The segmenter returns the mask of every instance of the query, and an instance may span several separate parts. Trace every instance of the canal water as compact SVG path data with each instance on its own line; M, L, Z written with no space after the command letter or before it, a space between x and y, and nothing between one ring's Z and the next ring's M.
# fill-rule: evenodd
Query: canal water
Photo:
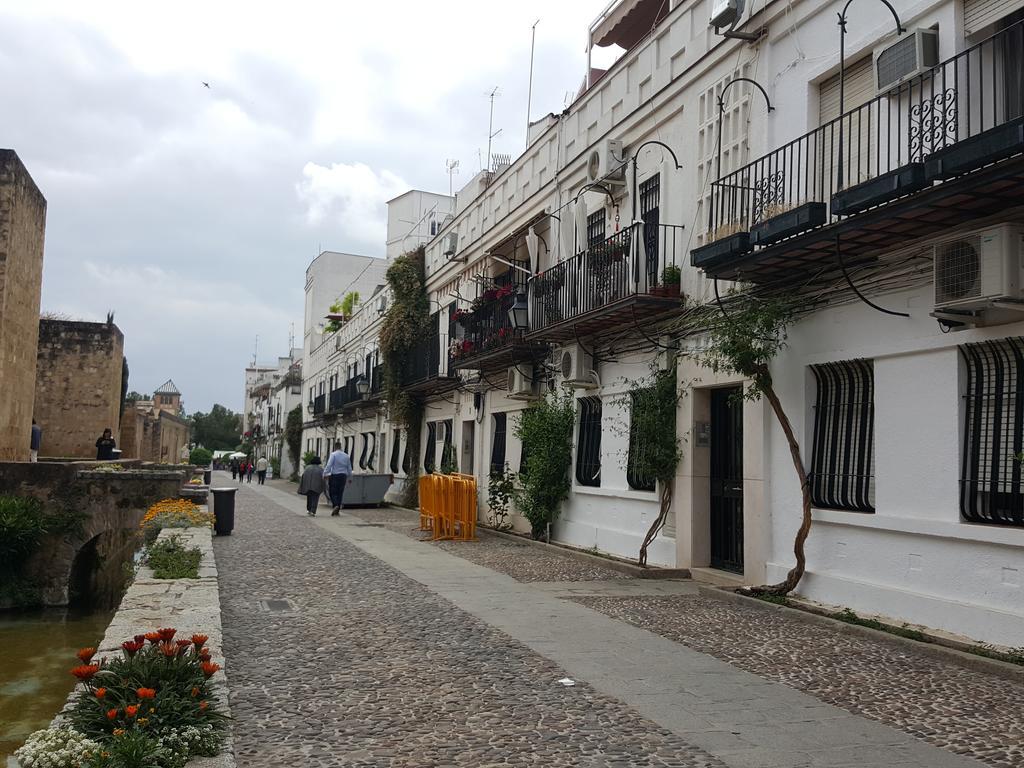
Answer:
M98 645L113 614L113 610L77 615L62 609L18 613L0 614L0 767L14 763L8 759L30 733L47 725L61 708L76 681L69 671L79 663L74 654L81 648Z

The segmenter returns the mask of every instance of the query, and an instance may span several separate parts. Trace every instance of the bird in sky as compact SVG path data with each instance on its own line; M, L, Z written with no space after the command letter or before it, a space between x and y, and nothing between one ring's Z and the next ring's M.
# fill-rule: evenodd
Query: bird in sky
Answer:
M210 86L208 82L203 81L202 83L203 87L204 87L208 89L210 88Z

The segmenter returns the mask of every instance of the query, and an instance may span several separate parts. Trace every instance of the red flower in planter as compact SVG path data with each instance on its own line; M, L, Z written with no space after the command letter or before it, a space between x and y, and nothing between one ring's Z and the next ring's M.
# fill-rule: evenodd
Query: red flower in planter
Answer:
M151 699L155 698L156 693L156 689L146 688L139 688L136 692L139 699Z
M96 698L101 699L105 697L107 690L106 688L100 687L94 691Z
M134 642L138 643L141 646L148 637L144 634L134 635Z
M195 644L196 648L200 650L204 644L209 640L208 636L203 634L193 634L191 638L192 643Z
M152 644L156 644L161 641L161 636L159 632L149 632L144 635L144 638Z
M119 710L116 708L107 711L106 714L107 719L113 721L118 717Z
M127 641L122 644L122 648L128 657L131 658L144 647L144 641Z
M199 653L199 657L202 662L207 662L211 661L212 656L209 652L204 649Z
M482 298L486 301L492 301L498 298L498 291L495 289L488 289L482 294Z
M175 641L179 648L186 648L192 646L192 640L190 639L179 638L179 639Z
M221 669L220 665L209 661L204 661L201 665L202 670L205 677L208 678L212 677L215 673Z
M172 658L178 655L178 649L177 645L171 642L161 642L159 647L164 656L168 658Z
M171 641L174 637L176 633L176 630L172 628L164 628L156 630L161 640L166 641Z
M72 669L70 673L83 682L87 682L93 678L100 668L98 664L91 664L89 665L79 666Z
M96 648L90 648L86 648L80 649L76 655L81 660L83 664L89 664L96 652Z
M204 711L209 707L208 702L204 700L199 702L199 707L200 711Z
M138 706L134 705L130 705L125 707L125 713L126 717L131 718L135 717L138 711Z

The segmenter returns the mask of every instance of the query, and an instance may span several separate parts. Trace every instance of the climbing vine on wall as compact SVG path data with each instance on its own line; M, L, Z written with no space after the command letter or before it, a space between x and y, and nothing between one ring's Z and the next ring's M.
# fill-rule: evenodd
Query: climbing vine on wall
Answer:
M288 413L285 428L285 441L287 445L293 469L292 474L292 479L297 479L301 447L302 423L302 406L298 405Z
M380 350L384 367L384 390L391 422L405 428L408 442L406 450L414 459L410 464L404 489L404 502L412 507L417 501L421 427L423 415L423 403L402 389L402 375L408 363L427 338L429 325L429 307L425 277L425 250L421 247L398 256L387 269L386 278L393 297L383 322L380 337Z
M575 401L572 392L550 393L542 400L534 401L517 417L514 434L522 441L526 455L526 466L518 477L521 484L516 496L517 507L530 523L533 537L537 539L545 537L548 525L558 516L561 504L567 497L571 488L570 473L572 462L572 438L575 420Z

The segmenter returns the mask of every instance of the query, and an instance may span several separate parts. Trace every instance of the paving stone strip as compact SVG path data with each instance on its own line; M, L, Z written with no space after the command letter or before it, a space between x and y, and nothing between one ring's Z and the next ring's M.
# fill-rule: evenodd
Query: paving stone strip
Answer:
M564 670L349 543L323 531L307 518L297 516L246 487L238 496L234 535L216 539L228 674L231 678L237 764L243 767L322 766L640 766L717 767L727 765L582 682L569 687L560 684ZM291 613L260 610L258 600L287 599L295 607Z
M521 582L566 582L624 580L631 578L627 573L595 563L591 563L527 544L482 534L473 542L457 542L445 541L431 542L432 545L477 564L505 574ZM390 529L405 533L418 540L427 540L429 535L419 531L419 514L399 508L353 508L347 512L370 524L382 524Z
M700 596L574 597L574 601L723 660L766 679L778 681L835 706L891 726L943 748L1001 768L1024 767L1024 685L983 671L966 668L902 644L881 642L795 619L780 613Z

